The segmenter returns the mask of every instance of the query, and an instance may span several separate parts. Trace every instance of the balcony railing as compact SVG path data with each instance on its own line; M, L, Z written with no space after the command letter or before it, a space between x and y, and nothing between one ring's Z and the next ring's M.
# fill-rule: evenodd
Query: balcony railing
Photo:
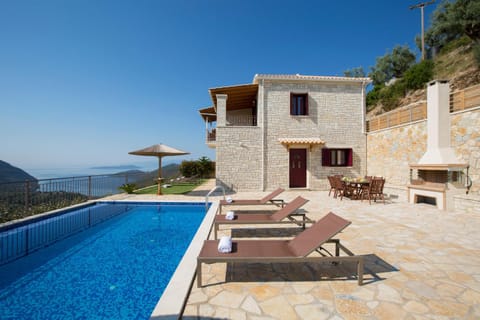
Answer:
M213 130L207 131L207 142L212 142L216 141L216 129L211 129Z
M237 126L257 126L257 117L253 115L231 115L227 114L226 121L226 126L230 127ZM212 143L216 141L216 128L213 124L206 130L206 142L208 143Z
M136 172L107 175L98 175L75 177L35 180L5 183L0 184L0 223L33 215L57 209L84 202L91 199L95 199L123 192L117 188L124 184L133 183L139 188L155 184L156 172Z
M257 119L255 115L231 115L227 114L226 121L226 125L229 126L256 126L257 124Z

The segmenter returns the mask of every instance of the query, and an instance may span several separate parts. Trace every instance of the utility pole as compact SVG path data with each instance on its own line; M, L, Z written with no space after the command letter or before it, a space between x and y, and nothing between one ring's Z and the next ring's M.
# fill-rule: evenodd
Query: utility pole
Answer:
M410 6L409 9L414 10L412 9L420 8L421 10L421 32L422 50L422 62L425 58L425 54L424 35L424 7L434 3L435 1L436 0L432 0L432 1L420 3L415 5Z

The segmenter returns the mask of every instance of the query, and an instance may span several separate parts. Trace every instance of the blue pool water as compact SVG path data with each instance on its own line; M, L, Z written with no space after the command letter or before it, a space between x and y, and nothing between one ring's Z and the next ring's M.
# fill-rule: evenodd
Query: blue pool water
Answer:
M0 267L0 319L148 319L206 213L204 204L167 204L155 205L135 204L128 211L67 238Z

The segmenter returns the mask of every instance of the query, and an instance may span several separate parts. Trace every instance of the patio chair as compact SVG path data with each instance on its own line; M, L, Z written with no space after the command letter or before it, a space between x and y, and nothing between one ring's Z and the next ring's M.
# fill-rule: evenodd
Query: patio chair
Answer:
M343 181L342 182L342 177L338 175L334 176L332 178L335 188L334 194L334 198L336 198L339 196L340 196L340 200L343 200L343 197L349 195L349 192L347 184Z
M202 287L202 263L210 264L217 263L293 263L297 262L301 263L312 262L310 263L339 262L355 262L357 265L357 276L358 284L362 285L363 281L364 265L363 256L357 256L341 244L339 239L332 238L352 223L342 218L331 212L317 222L290 240L236 240L232 241L232 251L229 253L219 253L218 248L219 240L205 240L203 246L197 259L197 286ZM328 243L334 243L336 253L332 254L322 246ZM346 255L339 256L341 249Z
M336 192L335 183L335 179L334 181L335 177L333 176L327 176L327 178L329 182L330 188L328 196L330 196L332 191L334 192L334 197Z
M376 203L376 200L381 198L382 199L384 204L385 204L385 200L384 196L383 191L385 180L384 178L380 177L373 177L368 186L369 187L362 191L362 202L366 197L369 201L369 205L371 202L372 198Z
M260 199L237 199L239 200L232 199L230 202L226 200L220 200L220 214L222 210L222 207L232 205L238 206L239 205L263 205L272 204L283 207L285 203L283 199L273 199L285 190L282 188L277 188L277 189L271 192L271 193Z
M227 219L225 215L216 215L214 222L214 239L217 239L217 235L219 227L222 224L236 225L243 224L295 224L301 226L304 230L306 223L314 223L314 221L306 217L305 213L295 213L298 209L308 202L308 200L298 196L279 210L272 214L257 213L255 214L246 213L234 214L234 219L232 220ZM301 220L296 219L300 216Z

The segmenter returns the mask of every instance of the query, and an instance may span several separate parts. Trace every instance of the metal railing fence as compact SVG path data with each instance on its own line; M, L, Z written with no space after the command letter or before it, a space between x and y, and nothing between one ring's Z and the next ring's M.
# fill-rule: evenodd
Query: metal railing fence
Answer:
M0 227L0 265L10 262L51 244L57 241L68 237L76 233L91 227L112 217L126 212L128 208L128 204L118 204L112 205L99 203L101 204L88 205L69 212L51 216L51 217L22 225L19 223Z
M137 188L141 188L155 184L156 180L156 172L130 172L128 173L106 175L97 175L73 177L48 179L33 180L5 183L0 184L0 223L22 218L33 215L61 208L99 198L123 192L118 188L124 184L135 184Z

